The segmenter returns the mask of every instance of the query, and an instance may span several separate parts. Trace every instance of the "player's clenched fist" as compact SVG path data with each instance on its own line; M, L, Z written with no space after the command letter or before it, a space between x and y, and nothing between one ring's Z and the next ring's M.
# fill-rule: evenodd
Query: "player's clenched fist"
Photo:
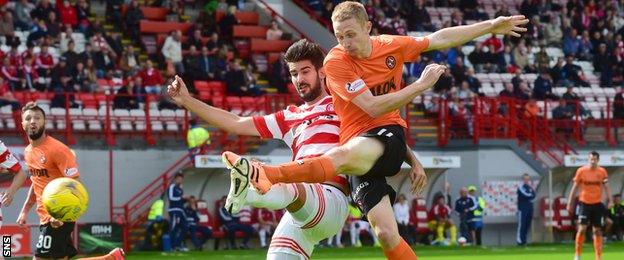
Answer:
M425 85L428 88L432 87L437 81L442 74L443 74L446 69L446 66L433 63L428 65L427 65L425 69L423 71L420 78L417 81L417 83Z

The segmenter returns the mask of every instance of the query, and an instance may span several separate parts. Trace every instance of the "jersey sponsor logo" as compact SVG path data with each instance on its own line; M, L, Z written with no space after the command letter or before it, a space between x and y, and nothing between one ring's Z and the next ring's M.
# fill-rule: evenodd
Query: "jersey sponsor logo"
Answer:
M72 176L78 173L78 169L76 168L68 168L70 169L66 169L64 173L66 177L67 176Z
M365 87L365 82L361 79L359 79L354 81L346 84L346 88L347 92L352 93L354 93L360 90L364 87Z
M46 162L46 159L44 155L42 155L40 159L40 163L43 164L47 163Z
M47 169L39 169L29 168L29 172L31 176L40 177L44 177L49 178L49 177Z
M384 95L391 92L392 91L396 90L396 86L394 82L394 77L391 78L391 79L372 88L370 88L371 93L375 96Z
M396 60L394 56L387 56L385 62L386 62L386 66L391 70L395 68L396 66Z

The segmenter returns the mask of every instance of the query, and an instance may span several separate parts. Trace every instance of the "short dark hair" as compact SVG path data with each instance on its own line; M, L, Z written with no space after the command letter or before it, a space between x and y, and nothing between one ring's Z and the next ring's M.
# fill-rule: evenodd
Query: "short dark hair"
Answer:
M529 177L530 175L527 173L525 173L521 176L525 177L525 176Z
M600 158L600 154L599 153L595 151L592 151L591 150L590 155L594 156L599 159Z
M286 52L283 59L287 62L297 62L305 60L309 60L315 67L315 69L320 69L323 65L324 58L325 54L319 45L310 41L306 39L301 39L290 46Z
M179 177L184 178L184 174L180 172L179 172L175 174L175 178Z
M614 194L613 197L614 198L618 197L621 198L621 195L619 194Z
M22 114L23 114L27 111L38 111L42 113L45 120L46 115L44 111L36 102L31 101L22 107Z

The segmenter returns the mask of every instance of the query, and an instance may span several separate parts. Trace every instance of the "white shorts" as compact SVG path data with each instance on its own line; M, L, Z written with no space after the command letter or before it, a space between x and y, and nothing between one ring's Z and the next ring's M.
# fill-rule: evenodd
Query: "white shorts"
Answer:
M345 194L335 187L328 185L303 183L306 193L306 200L301 209L294 213L286 212L279 223L274 233L268 250L268 254L279 252L298 256L302 259L309 259L316 244L322 240L330 237L341 231L348 215L348 200Z

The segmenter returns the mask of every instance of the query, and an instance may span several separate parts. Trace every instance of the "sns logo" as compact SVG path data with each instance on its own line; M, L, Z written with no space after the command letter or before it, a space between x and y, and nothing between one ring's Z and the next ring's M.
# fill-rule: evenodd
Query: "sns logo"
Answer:
M346 88L347 92L352 93L354 93L362 89L365 85L364 81L361 79L359 79L354 81L346 84Z

